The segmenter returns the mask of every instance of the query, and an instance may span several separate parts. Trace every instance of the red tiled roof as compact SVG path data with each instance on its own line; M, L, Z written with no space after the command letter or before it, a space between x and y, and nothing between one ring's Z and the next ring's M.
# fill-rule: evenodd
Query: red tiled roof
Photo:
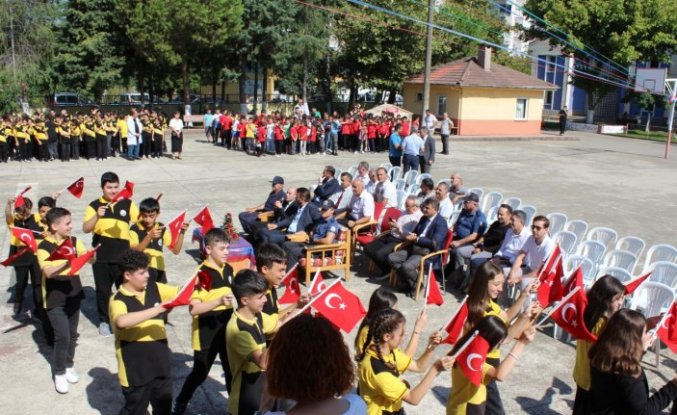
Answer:
M490 67L490 71L485 71L479 64L475 57L467 57L449 63L433 67L431 73L430 83L434 85L442 85L468 87L505 88L526 89L557 90L558 86L493 62ZM404 81L408 83L422 84L424 77L422 73Z

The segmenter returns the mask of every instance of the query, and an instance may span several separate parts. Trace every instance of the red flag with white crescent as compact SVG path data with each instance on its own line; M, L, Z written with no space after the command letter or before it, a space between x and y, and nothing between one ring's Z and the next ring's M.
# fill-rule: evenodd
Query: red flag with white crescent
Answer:
M186 209L175 218L168 223L167 226L171 236L171 242L168 247L173 250L178 240L184 221L185 223Z
M340 281L332 285L316 297L311 305L325 318L348 334L353 329L366 314L366 310L356 295L346 289Z
M71 260L70 261L70 270L68 274L69 276L73 276L77 274L80 269L86 264L87 264L90 259L93 258L100 245L99 245L94 248L86 252L86 253Z
M576 287L580 287L580 289L583 289L583 275L582 268L579 266L574 270L566 281L563 285L563 295L565 296L572 292Z
M2 265L6 267L10 265L16 260L30 250L29 249L28 247L23 247L20 249L15 253L4 260L0 262L0 265Z
M477 386L480 385L484 376L483 370L483 366L486 360L487 353L489 352L490 345L483 337L478 335L456 358L456 363L461 371L462 371L471 383Z
M28 229L17 227L12 227L12 232L14 236L18 239L25 245L29 247L35 254L38 250L37 243L33 234L33 231Z
M23 197L24 194L31 190L32 186L29 186L26 188L16 197L14 205L15 208L19 208L25 205L25 201Z
M587 306L587 299L583 290L579 289L572 295L557 305L557 309L551 314L552 319L564 330L573 336L577 339L584 340L591 342L595 342L598 338L594 334L590 333L584 322L584 313Z
M114 203L120 200L125 199L132 199L133 195L133 190L135 185L134 183L130 181L126 181L124 186L122 190L119 191L116 195L111 201L111 203Z
M84 190L84 177L80 177L68 186L66 188L73 196L79 199L82 197Z
M76 250L72 243L71 238L67 238L53 251L47 259L47 261L66 260L70 261L76 258L77 256Z
M175 298L166 303L162 304L162 307L168 310L178 306L181 306L190 304L190 300L195 288L196 282L199 279L195 276L192 276L184 285L180 290Z
M538 274L539 275L540 285L537 292L537 297L539 302L542 307L547 307L550 303L558 301L563 298L562 277L564 276L563 263L563 256L560 248L557 244Z
M282 280L282 282L285 286L285 290L282 296L278 300L278 304L291 304L295 303L299 300L301 292L299 284L298 275L298 263L291 269L290 269Z
M447 335L442 341L442 343L455 344L462 335L463 329L468 317L467 296L463 301L455 314L443 328Z
M309 295L314 296L325 290L327 287L320 270L318 270L315 274L309 287Z
M207 206L206 206L192 219L202 227L202 234L205 235L210 230L215 227L213 221L212 216Z

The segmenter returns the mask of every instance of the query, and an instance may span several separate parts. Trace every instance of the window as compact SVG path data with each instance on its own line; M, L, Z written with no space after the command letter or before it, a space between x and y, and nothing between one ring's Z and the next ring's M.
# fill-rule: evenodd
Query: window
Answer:
M554 91L550 90L551 91L546 91L545 96L544 108L547 109L552 109L553 107L554 93Z
M416 101L423 101L423 93L417 93L416 97Z
M441 116L447 111L447 97L445 96L438 96L438 115Z
M526 120L527 118L527 104L528 100L525 98L517 98L516 103L516 113L515 118L519 120Z

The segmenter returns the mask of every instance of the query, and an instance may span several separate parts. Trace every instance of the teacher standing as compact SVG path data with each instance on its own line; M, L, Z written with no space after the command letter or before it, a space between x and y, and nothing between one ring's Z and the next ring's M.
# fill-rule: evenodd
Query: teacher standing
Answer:
M184 123L180 117L180 114L177 110L174 115L169 124L171 131L171 143L172 159L181 159L182 148L183 140L183 136L182 131L184 127Z

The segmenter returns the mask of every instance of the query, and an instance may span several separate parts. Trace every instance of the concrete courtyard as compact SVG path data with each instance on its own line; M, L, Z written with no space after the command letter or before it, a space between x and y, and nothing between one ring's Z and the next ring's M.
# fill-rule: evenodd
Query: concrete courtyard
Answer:
M619 236L634 235L643 238L649 246L656 243L677 244L677 234L672 224L677 208L677 146L672 146L673 158L663 159L664 144L569 131L565 141L546 133L543 140L453 141L450 156L438 155L432 173L436 180L449 178L452 172L461 172L467 186L502 192L505 197L515 196L538 208L538 213L564 212L572 219L584 219L592 226L609 226L618 231ZM331 164L344 170L364 159L374 166L387 162L387 154L342 154L337 157L320 155L255 158L208 144L200 132L186 133L183 160L160 159L131 162L117 157L102 162L92 161L11 163L0 165L1 195L6 200L30 184L32 200L59 190L78 177L85 176L85 194L80 201L65 193L57 203L73 211L75 235L89 243L92 237L81 233L85 205L100 195L99 176L109 169L136 183L134 201L162 193L162 218L167 221L186 208L190 218L207 203L219 225L225 212L236 213L263 201L269 189L269 179L282 174L288 186L308 186L315 183L324 165ZM87 266L81 274L87 297L83 303L76 367L82 377L66 396L55 392L50 373L51 352L32 324L12 318L12 305L7 303L14 280L12 268L0 268L0 414L116 414L122 405L112 338L98 336L91 269ZM569 414L576 389L571 374L574 361L574 345L553 339L550 326L545 328L528 349L507 381L499 386L507 414ZM168 330L172 357L175 395L191 367L190 318L185 307L171 312ZM193 397L188 414L226 414L227 399L219 364L215 364L210 377ZM406 407L409 414L443 414L451 383L449 373L438 376L433 389L418 407ZM662 350L660 370L655 369L653 353L644 357L650 388L659 388L672 377L677 365L669 350ZM430 307L425 336L441 327L457 307L461 294L449 292L442 307ZM366 261L358 255L347 287L359 295L365 305L376 285L367 282ZM176 256L167 253L169 282L181 285L193 270L196 261L186 252ZM398 308L405 313L411 325L423 305L401 295ZM5 226L0 231L0 257L5 258L9 248L9 232ZM183 251L197 249L187 237ZM406 373L405 378L415 384L420 377ZM438 356L448 351L448 345L437 349ZM345 336L351 346L355 332Z

